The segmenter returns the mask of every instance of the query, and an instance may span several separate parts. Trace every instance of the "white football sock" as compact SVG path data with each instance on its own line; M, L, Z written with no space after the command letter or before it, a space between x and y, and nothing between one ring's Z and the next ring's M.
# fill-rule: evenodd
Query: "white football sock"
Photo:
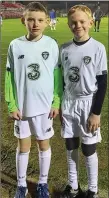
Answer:
M68 182L71 187L76 190L77 188L78 190L78 159L79 161L78 157L79 159L78 153L78 149L74 149L76 150L72 150L68 151L67 149L67 156L68 170Z
M39 164L40 172L39 179L38 183L47 183L48 175L50 166L51 158L51 148L50 148L46 151L39 151Z
M17 148L16 153L16 164L17 178L18 186L22 186L26 187L27 186L26 181L26 177L28 162L29 156L29 152L25 153L20 153Z
M98 189L98 159L96 151L93 155L86 157L85 156L86 160L86 164L88 179L88 189L89 189L93 192L97 193Z

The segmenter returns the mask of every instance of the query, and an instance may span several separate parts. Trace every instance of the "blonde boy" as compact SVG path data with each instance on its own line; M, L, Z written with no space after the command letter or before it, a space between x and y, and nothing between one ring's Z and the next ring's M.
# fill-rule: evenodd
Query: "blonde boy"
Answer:
M6 67L7 69L6 74L5 91L6 89L5 97L10 115L15 121L14 128L14 134L18 139L18 146L16 152L16 159L17 181L17 188L15 198L22 198L26 197L27 192L27 188L26 177L29 155L31 144L31 134L35 135L38 147L39 153L39 166L40 172L39 179L38 183L36 187L36 198L49 198L49 192L47 182L48 174L50 166L51 156L51 150L49 142L49 139L53 136L54 132L52 125L52 119L57 116L60 104L59 82L59 78L60 68L58 68L58 57L59 53L58 46L54 39L47 36L43 35L43 33L48 24L47 23L48 19L47 12L43 5L37 2L30 2L26 7L23 13L22 22L25 26L27 30L27 35L25 35L12 41L9 46L7 59L7 63Z
M90 9L86 6L82 5L77 5L69 9L68 16L68 25L70 29L74 36L73 40L69 41L69 42L62 45L61 50L61 58L63 69L65 87L64 88L64 94L62 104L62 137L65 138L67 152L68 172L68 184L65 189L62 196L64 198L80 198L84 197L89 198L98 198L98 159L96 151L96 144L101 141L100 128L100 118L101 110L105 96L107 80L107 62L106 53L104 45L89 36L89 31L93 24L92 14ZM86 166L88 178L88 191L84 194L81 190L78 184L78 155L79 141L81 138L81 145L82 151L85 157L86 162Z

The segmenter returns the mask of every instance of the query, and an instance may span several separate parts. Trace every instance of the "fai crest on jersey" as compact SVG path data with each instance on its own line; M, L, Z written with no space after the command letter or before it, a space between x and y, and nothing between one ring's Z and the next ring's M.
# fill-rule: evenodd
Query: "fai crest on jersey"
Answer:
M86 55L83 59L85 64L88 65L91 61L91 57L87 56Z
M45 60L49 57L49 53L47 52L42 52L42 56Z

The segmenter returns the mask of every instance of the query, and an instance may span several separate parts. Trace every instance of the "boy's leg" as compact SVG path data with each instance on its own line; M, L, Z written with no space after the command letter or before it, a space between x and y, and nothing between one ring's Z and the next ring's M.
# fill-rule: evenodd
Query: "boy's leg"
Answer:
M74 121L72 116L63 114L62 117L62 129L61 134L64 139L65 137L67 153L68 172L68 184L62 194L62 196L63 198L70 197L79 197L77 198L81 197L82 198L84 196L82 191L78 185L78 164L79 158L78 154L79 142L79 130L78 125L75 119Z
M97 31L98 32L99 32L100 24L101 20L98 20Z
M68 170L68 183L72 188L73 189L78 189L78 159L79 161L78 157L79 159L78 154L79 143L79 139L78 137L76 138L67 138L66 141L67 156Z
M97 21L95 19L94 23L95 29L95 33L96 31L96 25Z
M56 30L56 22L54 21L53 25L53 29Z
M39 179L38 183L42 184L47 183L48 175L50 167L51 157L51 149L49 144L49 140L38 140L40 141L36 141L38 142L39 150L39 166L40 172Z
M51 23L51 30L53 30L53 24L52 19L50 23Z
M84 156L85 154L86 166L88 177L88 194L87 198L91 197L92 198L96 196L97 198L98 184L98 159L96 151L96 143L101 141L100 127L94 133L90 132L87 126L87 121L89 117L90 113L90 110L92 106L93 99L89 98L89 100L87 97L87 100L81 101L81 109L83 109L84 110L82 115L81 118L80 126L81 132L82 149ZM90 194L91 192L91 196Z
M86 163L87 172L88 178L88 190L89 190L96 193L98 192L98 159L96 151L96 144L92 144L90 145L84 144L82 143L82 150L85 157Z
M17 179L17 186L18 186L16 191L15 198L18 198L20 196L23 198L24 198L27 192L27 188L26 177L27 169L28 165L29 153L31 145L30 131L28 123L27 119L26 121L22 120L20 121L15 121L14 129L14 133L15 135L18 139L18 146L16 150L16 163Z
M79 132L78 127L76 122L73 122L73 117L68 115L63 114L62 117L62 129L61 134L63 138L65 138L66 147L67 151L67 155L68 171L68 183L71 187L71 188L75 190L78 189L78 159L79 161L78 156L79 140Z
M49 118L49 114L42 114L44 115L39 115L35 117L32 118L31 122L29 122L32 133L36 136L36 139L38 144L39 156L39 168L40 170L39 179L36 192L36 197L39 198L37 197L43 198L41 197L48 198L49 196L49 192L47 183L48 175L50 167L51 157L51 149L49 143L49 139L54 135L54 131L52 125L53 124L52 119Z
M29 154L30 149L31 145L31 140L29 136L28 138L20 139L19 139L18 143L18 147L16 151L16 164L17 178L18 186L22 186L27 187L26 180L26 176L28 164Z

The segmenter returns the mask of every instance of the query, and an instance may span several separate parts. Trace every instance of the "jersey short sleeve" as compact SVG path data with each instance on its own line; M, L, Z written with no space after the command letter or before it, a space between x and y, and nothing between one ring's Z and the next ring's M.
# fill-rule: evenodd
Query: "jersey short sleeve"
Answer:
M96 57L97 65L97 77L99 75L103 75L107 73L107 59L105 47L102 45L101 45L98 50L97 53Z
M55 69L58 68L59 56L59 48L57 43L54 39L52 45L53 45L53 49L54 59L55 63L54 61Z

